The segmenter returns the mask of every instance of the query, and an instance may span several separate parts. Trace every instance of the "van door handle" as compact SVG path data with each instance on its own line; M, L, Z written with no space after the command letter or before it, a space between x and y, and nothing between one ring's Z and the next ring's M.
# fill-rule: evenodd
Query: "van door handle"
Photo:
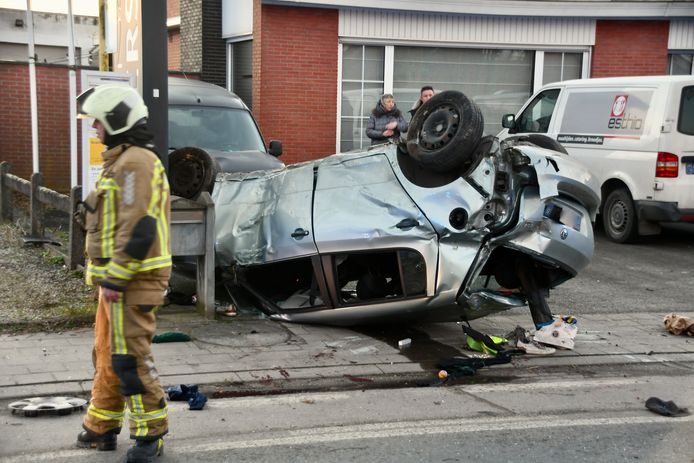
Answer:
M411 218L407 218L402 220L396 225L397 228L402 229L409 229L414 227L419 226L419 222L415 219Z
M309 235L309 231L305 230L302 228L296 228L292 234L291 232L291 237L295 238L296 239L300 239L304 237Z

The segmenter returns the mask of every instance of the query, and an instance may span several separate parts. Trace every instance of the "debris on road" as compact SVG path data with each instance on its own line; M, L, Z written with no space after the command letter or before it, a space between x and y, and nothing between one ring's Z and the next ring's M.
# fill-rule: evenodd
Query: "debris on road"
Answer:
M404 349L410 347L412 342L411 338L406 338L398 341L398 345L399 349Z
M664 317L663 322L666 330L673 334L678 335L685 334L689 336L694 336L694 319L690 318L686 316L680 315L674 313L670 313Z
M180 385L168 387L166 392L170 401L187 401L189 405L189 410L202 410L208 398L205 395L198 391L198 386L194 384L180 384Z
M542 344L549 345L556 348L572 350L574 347L574 340L577 333L577 321L575 317L571 316L555 316L555 321L548 325L543 326L535 332L533 339Z
M70 414L74 411L83 409L87 402L85 399L68 397L34 397L13 402L8 405L14 415L20 413L28 417L35 417L41 414L49 414L66 415Z
M682 416L686 416L690 414L687 408L681 408L676 405L673 401L664 401L656 397L650 397L645 404L646 408L655 413L665 416L677 417Z

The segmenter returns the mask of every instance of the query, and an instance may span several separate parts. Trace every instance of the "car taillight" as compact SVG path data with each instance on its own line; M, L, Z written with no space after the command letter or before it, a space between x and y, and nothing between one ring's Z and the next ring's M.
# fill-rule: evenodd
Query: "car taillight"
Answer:
M677 155L671 153L663 152L658 152L655 176L660 177L673 178L678 176L679 168L679 160Z

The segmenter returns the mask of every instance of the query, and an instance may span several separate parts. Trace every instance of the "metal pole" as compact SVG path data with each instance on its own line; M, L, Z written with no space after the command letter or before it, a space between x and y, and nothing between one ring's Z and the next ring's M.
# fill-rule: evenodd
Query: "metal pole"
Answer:
M69 115L70 119L70 139L71 179L71 187L78 185L78 164L77 141L77 130L76 107L75 103L76 97L76 81L75 64L74 41L74 20L72 10L72 0L67 0L68 6L68 37L69 41L68 50L69 80L69 98L68 105L70 109Z
M28 41L29 55L30 100L31 110L32 140L32 148L33 172L39 172L39 157L38 134L37 95L35 61L34 33L33 24L33 16L31 6L31 0L26 0L27 4L27 19L29 39Z
M105 37L106 21L106 9L105 0L99 0L99 71L109 71L109 65L108 54L106 51L106 41ZM116 14L116 12L112 11L108 14Z

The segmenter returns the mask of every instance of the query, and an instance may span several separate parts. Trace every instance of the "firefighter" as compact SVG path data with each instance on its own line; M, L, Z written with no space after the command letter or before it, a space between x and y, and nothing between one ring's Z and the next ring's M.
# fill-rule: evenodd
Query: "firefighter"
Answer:
M104 450L115 450L127 406L130 436L136 443L127 452L127 462L151 462L163 449L163 437L168 431L167 404L151 352L151 340L155 330L155 311L163 302L171 270L170 240L170 193L164 167L153 151L152 136L147 127L148 110L139 94L130 86L102 85L86 91L77 97L80 118L94 118L93 126L106 149L102 154L103 168L94 188L82 205L82 214L86 230L87 284L97 286L99 291L95 328L95 372L90 404L83 422L83 430L78 436L76 445Z

